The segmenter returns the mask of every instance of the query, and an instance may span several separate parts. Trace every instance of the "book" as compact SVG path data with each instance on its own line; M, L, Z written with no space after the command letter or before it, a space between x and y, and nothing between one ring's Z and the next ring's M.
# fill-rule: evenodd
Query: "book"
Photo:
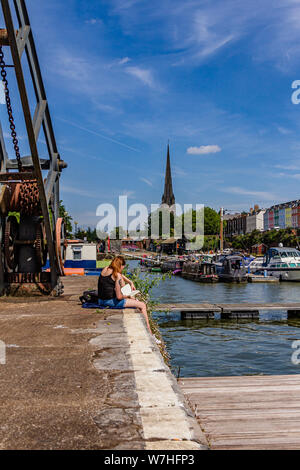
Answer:
M121 288L121 291L124 296L133 296L137 295L140 291L136 290L133 291L131 288L130 284L126 284L125 286Z

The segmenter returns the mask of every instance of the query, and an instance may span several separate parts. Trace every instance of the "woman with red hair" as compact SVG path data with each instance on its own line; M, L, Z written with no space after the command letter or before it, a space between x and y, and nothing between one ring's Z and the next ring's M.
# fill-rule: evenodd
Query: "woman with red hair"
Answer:
M149 331L151 332L146 305L145 303L136 299L123 295L121 289L125 284L125 280L129 282L133 291L135 289L134 284L122 274L126 263L123 256L116 256L112 261L109 266L103 269L99 278L98 285L98 295L99 299L98 302L101 307L120 308L138 308L145 318Z

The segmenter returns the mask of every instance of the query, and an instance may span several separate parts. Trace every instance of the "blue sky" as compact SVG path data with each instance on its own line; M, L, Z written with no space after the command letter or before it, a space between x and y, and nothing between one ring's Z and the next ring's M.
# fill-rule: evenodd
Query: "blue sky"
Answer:
M264 206L299 198L300 162L300 107L291 103L292 82L300 78L300 0L268 0L247 2L238 0L159 0L71 0L44 2L27 1L60 154L70 164L61 179L61 193L68 210L81 226L97 224L96 207L103 202L117 203L117 196L127 194L131 203L141 202L147 205L160 202L163 189L167 141L170 139L174 191L177 203L203 203L217 209L221 206L234 210L250 209L255 203ZM16 110L22 152L26 155L26 139L20 116ZM2 126L7 137L5 109L3 104L0 108ZM41 138L41 156L46 152Z

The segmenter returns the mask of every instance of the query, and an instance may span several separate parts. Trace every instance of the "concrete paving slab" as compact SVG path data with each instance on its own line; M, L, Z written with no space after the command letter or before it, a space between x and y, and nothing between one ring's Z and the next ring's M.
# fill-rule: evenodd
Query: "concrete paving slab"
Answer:
M193 440L193 433L191 428L189 427L185 411L179 408L167 408L163 407L161 408L143 408L140 410L145 440L172 440L176 439Z
M156 390L152 389L153 390L143 391L137 390L138 394L139 404L142 408L171 408L183 406L183 405L173 391L171 393L170 389L164 391L159 388L159 393L157 393L157 387Z
M166 440L162 441L146 441L145 448L145 450L165 450L170 451L172 450L183 451L185 450L190 451L208 450L204 446L196 442L190 441L171 441ZM184 462L188 464L188 461Z
M94 358L95 358L93 362L94 366L97 370L105 371L105 370L109 371L113 370L126 371L130 371L134 370L130 355L127 354L128 351L127 348L119 348L117 349L109 349L103 350L101 349L95 353Z
M128 339L126 334L124 333L112 333L109 335L101 334L101 336L95 336L97 337L91 339L89 343L92 346L99 349L116 348L120 348L129 347Z

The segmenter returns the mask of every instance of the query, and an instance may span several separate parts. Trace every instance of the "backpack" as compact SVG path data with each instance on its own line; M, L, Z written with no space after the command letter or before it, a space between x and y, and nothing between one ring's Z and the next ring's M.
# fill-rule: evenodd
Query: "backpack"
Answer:
M83 304L88 303L93 304L97 304L98 302L98 291L94 290L89 290L91 291L84 291L82 295L82 296L79 297L80 302Z

